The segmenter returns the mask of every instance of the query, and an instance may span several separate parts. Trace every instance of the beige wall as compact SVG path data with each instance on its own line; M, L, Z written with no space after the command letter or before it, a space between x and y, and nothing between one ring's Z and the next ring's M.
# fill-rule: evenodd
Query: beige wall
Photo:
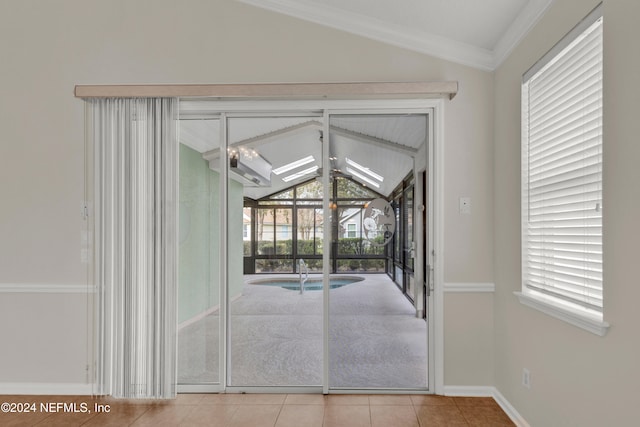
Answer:
M495 74L495 207L495 278L497 290L495 301L495 385L532 426L571 426L636 425L638 417L635 408L640 397L636 381L640 378L640 341L638 337L640 289L637 283L640 199L637 188L640 181L640 169L637 164L640 154L639 86L640 52L637 45L640 38L640 3L634 0L605 0L604 5L604 252L604 317L612 326L606 337L599 337L519 304L512 292L520 289L519 186L520 137L519 92L521 75L596 5L598 0L557 0L547 14ZM532 388L528 390L521 386L521 372L526 366L531 372Z
M444 370L445 386L485 386L494 384L493 355L493 293L446 293L444 312L445 359Z
M445 281L491 282L493 278L492 110L493 75L227 0L139 0L51 0L0 1L0 130L0 286L8 284L70 285L86 283L86 265L80 262L82 220L79 214L84 182L83 146L84 142L83 102L73 97L73 86L78 84L379 81L458 80L461 92L445 108L445 246L446 252ZM0 355L0 381L62 382L81 383L86 380L87 349L92 338L66 325L86 319L87 304L85 295L3 293L0 299L2 348ZM484 296L479 296L483 309L474 312L484 320L469 318L465 329L455 328L446 339L448 352L489 351L473 348L467 337L491 335L491 313ZM446 353L446 368L459 384L489 381L489 376L477 372L490 372L486 355L475 362ZM457 214L458 196L472 197L472 215L463 217ZM466 318L465 307L454 301L446 305L450 319ZM46 339L52 328L56 333L56 341ZM473 295L464 303L473 306ZM60 299L74 303L61 305Z

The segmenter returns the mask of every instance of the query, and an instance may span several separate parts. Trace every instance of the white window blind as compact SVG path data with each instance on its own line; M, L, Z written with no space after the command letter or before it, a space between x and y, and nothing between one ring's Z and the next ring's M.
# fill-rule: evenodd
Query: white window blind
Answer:
M602 268L602 103L603 54L602 15L599 7L524 75L522 90L522 255L523 293L540 298L562 307L602 318L603 299Z

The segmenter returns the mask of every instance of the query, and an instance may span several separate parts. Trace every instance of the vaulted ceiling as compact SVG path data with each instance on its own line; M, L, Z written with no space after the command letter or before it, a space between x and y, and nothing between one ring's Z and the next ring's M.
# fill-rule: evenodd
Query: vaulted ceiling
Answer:
M494 70L524 36L554 0L245 0L236 0L241 2L455 62L485 70ZM333 116L329 124L330 164L322 164L322 130L321 117L297 117L285 115L281 117L233 118L228 123L229 149L244 150L249 157L260 157L272 167L269 184L252 182L236 172L230 175L244 184L246 197L258 198L276 193L297 183L325 173L345 175L385 195L389 195L413 168L414 158L426 143L427 124L425 116ZM181 142L200 152L214 170L218 169L220 160L219 122L215 119L183 120L181 124ZM287 169L281 175L277 169Z
M256 199L277 193L296 184L319 176L323 173L347 177L385 196L390 194L413 169L415 156L426 155L423 150L427 140L427 119L425 115L404 115L352 115L332 116L329 125L330 157L329 164L323 165L322 141L327 139L322 137L323 126L320 117L261 117L231 118L228 122L228 130L230 150L245 150L259 156L273 168L273 172L269 172L270 184L255 183L232 168L231 177L244 185L244 196ZM213 170L219 170L220 160L220 126L218 118L180 120L180 142L201 153ZM291 165L304 159L308 161L296 166ZM287 172L277 173L280 168L286 168Z
M520 41L554 1L552 0L340 0L237 0L251 5L291 16L426 54L488 71L494 70Z

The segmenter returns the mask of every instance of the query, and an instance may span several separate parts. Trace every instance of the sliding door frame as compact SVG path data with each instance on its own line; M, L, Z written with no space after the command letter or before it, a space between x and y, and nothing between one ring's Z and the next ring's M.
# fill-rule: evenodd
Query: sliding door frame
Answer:
M444 187L444 98L425 99L287 100L239 100L233 101L202 98L187 98L180 101L180 113L186 115L216 116L220 118L220 150L225 153L228 146L227 118L251 115L259 116L315 114L323 116L323 163L329 158L329 120L331 115L346 114L426 114L428 124L424 166L417 170L414 162L414 175L417 184L419 175L426 168L429 201L414 201L414 218L422 218L421 209L426 209L429 222L429 253L425 254L420 244L416 248L415 283L422 284L423 263L433 267L433 280L429 280L430 292L427 309L428 345L428 381L426 390L362 389L331 389L329 382L329 295L330 251L323 251L323 356L323 383L321 387L238 387L228 385L228 366L230 354L227 247L230 238L228 234L228 164L220 168L220 230L227 230L221 234L220 269L219 275L220 283L220 383L208 385L186 385L178 388L178 392L274 392L291 393L295 392L350 393L443 393L444 349L443 307L444 225L443 205ZM324 222L323 246L329 249L331 236L330 223ZM330 195L324 191L323 210L329 212ZM323 174L322 181L324 188L328 188L330 174ZM416 239L421 239L422 231L419 225L414 231ZM418 312L421 299L421 295L416 301Z

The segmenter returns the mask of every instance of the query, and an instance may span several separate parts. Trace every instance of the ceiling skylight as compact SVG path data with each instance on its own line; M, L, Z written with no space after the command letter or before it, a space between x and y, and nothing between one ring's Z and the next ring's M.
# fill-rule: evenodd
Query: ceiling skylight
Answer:
M317 171L318 170L318 166L316 165L309 168L287 176L282 178L283 182L288 182L313 173Z
M353 168L357 169L359 171L380 182L380 183L384 181L384 177L372 171L368 168L348 158L346 158L346 163Z
M306 165L315 161L315 158L311 155L306 157L287 164L275 169L272 171L275 175L279 175L285 173L302 166Z
M346 167L346 171L353 176L366 183L367 183L376 188L380 188L380 184L365 176L361 174L355 170L350 167Z

